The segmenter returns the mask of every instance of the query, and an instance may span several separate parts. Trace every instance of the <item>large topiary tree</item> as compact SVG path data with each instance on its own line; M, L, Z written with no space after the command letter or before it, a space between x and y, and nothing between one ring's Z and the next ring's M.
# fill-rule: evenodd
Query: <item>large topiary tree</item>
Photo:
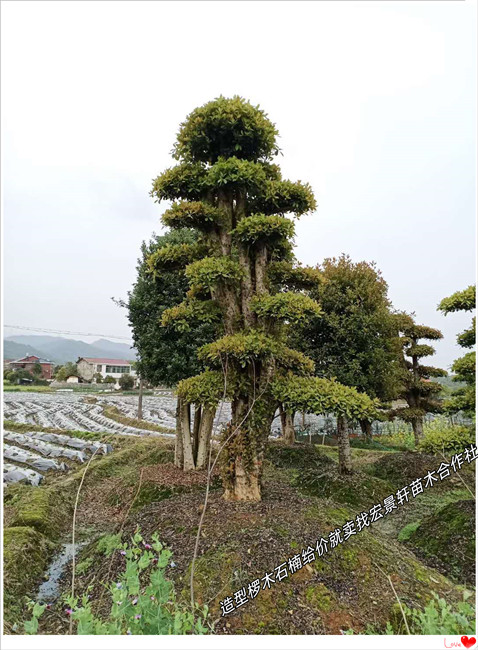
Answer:
M440 384L431 380L432 377L446 376L447 372L442 369L422 364L421 359L434 354L435 350L432 346L421 342L423 340L438 340L444 337L439 330L422 325L417 325L409 315L397 315L397 321L401 334L401 341L403 350L402 367L402 386L400 397L407 402L407 407L395 409L389 412L391 416L397 416L412 424L416 445L423 435L423 418L428 413L436 413L441 411L442 407L441 403L436 399L438 394L442 390Z
M458 359L452 364L453 380L459 382L463 382L467 385L455 391L452 397L446 401L445 406L448 412L455 413L461 410L471 417L475 417L476 401L476 351L471 351ZM441 301L438 307L445 315L459 311L473 311L476 307L476 285L471 285L464 290L457 292ZM473 317L471 327L458 335L457 342L462 348L470 348L476 345L476 317Z
M175 461L186 469L201 466L208 453L207 430L221 396L231 400L232 419L223 434L223 481L226 499L257 500L261 499L261 480L264 451L278 400L292 410L300 403L302 408L361 411L373 408L370 399L365 403L357 393L336 383L322 400L307 391L297 380L312 375L315 366L309 358L288 346L288 327L320 312L319 304L299 290L316 282L313 270L292 265L291 251L294 223L286 214L298 216L316 209L315 200L310 185L282 179L280 168L271 161L278 152L276 128L261 110L239 97L228 99L221 97L194 110L180 127L173 153L179 164L167 170L154 181L152 194L158 201L169 200L175 202L163 215L162 222L171 228L192 228L200 234L196 243L171 245L159 249L148 258L151 271L159 275L167 270L183 268L190 287L185 301L162 314L162 325L185 331L195 323L216 323L221 330L219 338L199 349L198 357L207 367L202 374L182 381L178 386L179 412ZM196 406L194 423L191 419L191 404Z

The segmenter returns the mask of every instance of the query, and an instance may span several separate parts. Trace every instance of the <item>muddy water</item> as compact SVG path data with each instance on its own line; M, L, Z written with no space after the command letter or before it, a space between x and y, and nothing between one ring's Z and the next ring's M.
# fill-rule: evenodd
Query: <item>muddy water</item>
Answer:
M75 548L75 555L77 555L79 550L89 542L84 541L74 544L63 544L61 552L54 557L46 573L48 579L40 585L37 597L37 602L53 602L60 594L60 580L66 566L72 559L73 555L73 548Z

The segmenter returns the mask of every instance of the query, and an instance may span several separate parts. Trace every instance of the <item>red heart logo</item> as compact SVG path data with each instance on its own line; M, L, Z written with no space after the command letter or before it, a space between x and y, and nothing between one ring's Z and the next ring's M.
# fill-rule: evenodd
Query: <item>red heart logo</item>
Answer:
M461 639L461 643L467 648L471 648L476 642L476 638L474 637L462 636Z

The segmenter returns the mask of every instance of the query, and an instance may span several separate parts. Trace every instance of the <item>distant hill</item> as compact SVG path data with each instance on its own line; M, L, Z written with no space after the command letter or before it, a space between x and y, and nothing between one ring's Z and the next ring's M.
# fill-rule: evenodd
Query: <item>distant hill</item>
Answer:
M136 359L136 351L126 343L115 342L105 339L100 339L90 344L79 340L69 339L59 336L25 335L8 336L4 341L4 359L17 359L28 354L32 354L46 358L58 364L63 364L69 361L75 362L78 357L101 357L132 360Z
M4 352L4 360L14 360L23 357L27 355L44 356L39 350L30 345L26 345L12 341L6 340L5 339L3 348Z

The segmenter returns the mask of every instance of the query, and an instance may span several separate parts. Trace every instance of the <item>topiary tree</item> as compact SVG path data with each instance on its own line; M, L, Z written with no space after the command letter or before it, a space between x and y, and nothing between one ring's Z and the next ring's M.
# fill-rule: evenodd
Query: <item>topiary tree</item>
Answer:
M442 389L439 383L431 381L431 377L447 376L447 372L442 369L421 364L420 360L435 353L434 347L419 342L423 340L438 340L444 337L439 330L422 325L417 325L409 315L397 315L397 321L401 334L401 341L403 349L402 368L402 389L400 395L407 403L408 407L395 409L389 412L391 416L397 416L412 424L416 446L423 435L423 418L428 412L435 413L441 411L441 403L435 398Z
M134 387L135 381L132 375L130 374L125 373L120 377L118 382L121 389L124 390L130 390Z
M326 259L319 267L320 279L310 295L321 303L322 312L320 316L309 319L292 331L292 340L295 346L315 361L315 374L321 377L335 378L340 382L383 402L388 402L397 396L400 388L399 341L388 295L388 286L377 267L364 261L355 263L345 254L337 258ZM371 440L372 432L371 420L361 417L360 424L365 437ZM347 423L339 417L338 428L343 438L342 430L347 430Z
M315 366L310 359L287 345L289 326L321 312L318 303L297 289L311 283L311 270L292 265L291 243L295 224L286 214L299 216L315 209L315 200L309 185L282 179L280 168L271 161L278 152L276 128L261 110L239 97L228 99L221 97L194 110L180 127L173 153L179 163L154 180L152 194L158 201L169 200L175 202L162 216L163 224L173 229L192 228L198 233L197 241L190 244L172 244L157 250L147 260L155 275L183 267L190 287L185 301L162 314L162 325L186 331L195 323L215 323L220 337L198 349L198 359L207 367L204 373L180 382L178 386L179 411L176 445L176 463L187 469L199 467L207 456L209 443L205 432L222 396L231 398L232 419L223 434L223 483L227 500L260 500L264 452L277 402L285 402L289 411L294 408L294 399L301 396L293 383L299 375L312 375ZM360 407L351 390L337 384L337 394L328 401L329 408ZM191 407L195 404L194 424L191 420Z
M453 395L444 405L448 412L453 413L462 411L471 417L475 417L476 401L476 351L472 351L457 359L452 365L453 381L464 382L466 386L455 391ZM437 308L446 315L458 311L473 311L476 307L476 285L470 285L467 289L457 292L441 301ZM471 327L458 335L457 341L460 346L466 348L474 347L476 343L476 317L473 317Z

